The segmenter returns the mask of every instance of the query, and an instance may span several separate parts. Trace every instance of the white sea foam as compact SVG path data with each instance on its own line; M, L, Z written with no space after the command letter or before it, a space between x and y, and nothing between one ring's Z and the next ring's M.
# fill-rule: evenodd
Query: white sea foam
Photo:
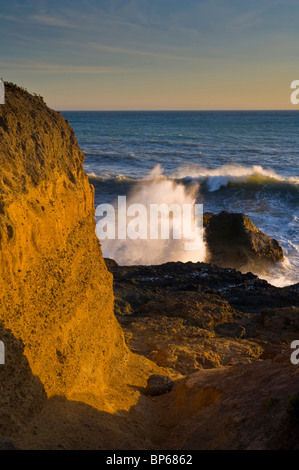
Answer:
M176 172L172 174L172 177L178 179L189 178L196 179L200 181L206 180L210 192L217 191L223 187L227 186L230 183L242 183L250 181L253 182L268 182L273 181L290 183L295 185L299 184L299 178L294 177L286 178L278 174L273 169L266 169L259 165L255 165L248 167L240 165L224 165L215 169L211 169L195 165L190 165L179 168Z
M296 272L295 267L290 259L286 255L284 261L269 269L267 273L261 273L257 272L256 274L262 279L266 280L270 284L276 287L284 287L292 285L297 283L298 279L296 276Z
M189 180L195 183L200 182L206 182L209 191L213 192L217 191L231 183L273 183L278 182L291 184L299 187L299 178L295 177L283 177L271 169L266 169L259 165L255 165L248 167L240 165L224 165L214 169L195 165L186 165L182 166L166 177L163 173L162 164L158 164L143 178L132 178L122 174L116 174L109 172L97 172L86 167L85 170L90 178L101 180L115 179L117 181L123 180L140 182L158 179Z
M205 260L207 255L205 243L203 242L202 237L198 237L199 242L196 250L185 250L186 239L183 238L179 239L164 239L152 240L149 235L146 240L142 239L132 240L129 238L122 240L102 240L102 247L104 256L115 259L121 265L143 264L144 265L159 264L171 261L179 261L184 262L191 261L196 262ZM184 204L195 207L197 193L198 189L195 184L190 190L185 186L170 179L164 177L162 168L159 164L147 175L145 179L136 184L134 188L127 197L127 206L134 204L141 204L147 208L152 204L166 204L169 208L174 204L181 206Z

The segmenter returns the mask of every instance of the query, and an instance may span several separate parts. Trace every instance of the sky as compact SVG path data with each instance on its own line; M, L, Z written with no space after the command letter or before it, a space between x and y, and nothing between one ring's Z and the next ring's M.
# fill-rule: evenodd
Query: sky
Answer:
M14 1L0 0L0 77L7 81L11 81L43 96L49 107L58 110L207 110L262 109L299 109L290 102L291 82L299 78L298 57L299 31L299 0L60 0L36 0Z

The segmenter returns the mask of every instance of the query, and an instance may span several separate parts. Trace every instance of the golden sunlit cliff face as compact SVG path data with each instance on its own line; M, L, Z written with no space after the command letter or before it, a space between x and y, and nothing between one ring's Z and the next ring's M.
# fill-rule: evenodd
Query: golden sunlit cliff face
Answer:
M95 233L93 190L83 169L84 157L76 142L74 132L60 114L49 109L42 100L9 83L6 87L6 103L0 106L0 320L5 329L24 344L24 353L33 374L39 378L48 396L63 395L70 399L81 399L94 404L109 382L122 373L130 353L124 343L123 334L113 314L112 275L107 271Z

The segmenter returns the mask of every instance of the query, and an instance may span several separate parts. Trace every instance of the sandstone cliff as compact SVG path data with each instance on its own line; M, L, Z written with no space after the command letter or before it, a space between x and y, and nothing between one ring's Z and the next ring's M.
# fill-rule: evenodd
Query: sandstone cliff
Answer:
M45 400L58 395L69 399L82 401L98 408L114 411L119 407L128 408L130 403L114 403L109 390L110 384L117 389L116 383L123 384L136 380L145 381L150 371L145 360L141 363L139 358L130 353L125 344L122 331L113 314L112 276L108 271L102 257L100 244L95 234L94 207L94 193L83 170L84 157L77 144L73 130L60 114L49 109L41 99L12 84L6 84L6 104L0 106L0 320L2 327L0 340L4 341L6 350L6 364L0 368L1 380L1 414L6 416L7 426L3 437L14 425L32 418ZM138 378L134 379L135 368ZM142 366L147 370L143 375Z

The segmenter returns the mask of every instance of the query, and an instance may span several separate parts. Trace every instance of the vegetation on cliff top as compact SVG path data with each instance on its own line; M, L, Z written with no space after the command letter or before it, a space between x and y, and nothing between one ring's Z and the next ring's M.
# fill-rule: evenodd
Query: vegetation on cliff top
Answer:
M27 88L23 87L12 82L5 81L1 76L0 79L4 84L6 89L8 89L12 91L15 90L21 91L26 94L34 97L39 99L45 103L43 96L37 93L28 91Z

